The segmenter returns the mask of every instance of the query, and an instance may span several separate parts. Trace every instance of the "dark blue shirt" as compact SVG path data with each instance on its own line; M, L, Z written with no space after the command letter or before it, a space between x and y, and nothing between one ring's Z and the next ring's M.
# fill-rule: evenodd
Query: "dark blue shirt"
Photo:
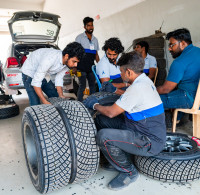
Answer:
M189 96L194 99L197 90L198 84L200 77L200 48L196 47L191 44L190 43L183 51L181 55L174 60L170 68L169 73L167 79L169 81L174 82L178 84L178 88L184 90L188 95Z

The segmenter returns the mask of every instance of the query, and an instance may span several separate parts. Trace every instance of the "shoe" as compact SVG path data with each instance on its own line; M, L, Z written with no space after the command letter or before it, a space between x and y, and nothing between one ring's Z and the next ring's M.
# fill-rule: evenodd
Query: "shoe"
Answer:
M116 171L116 170L111 164L107 162L108 163L103 163L101 166L102 169L109 171Z
M108 187L109 189L114 190L119 190L126 187L127 186L132 183L136 181L139 176L139 174L137 170L133 170L135 171L131 173L133 174L128 173L120 172L114 179L109 182Z

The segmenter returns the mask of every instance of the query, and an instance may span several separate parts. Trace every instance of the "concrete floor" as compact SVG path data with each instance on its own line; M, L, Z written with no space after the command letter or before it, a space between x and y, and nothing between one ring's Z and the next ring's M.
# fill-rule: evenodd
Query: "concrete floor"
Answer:
M14 96L15 101L20 107L20 115L9 119L0 120L0 145L1 143L0 152L0 195L8 195L12 194L17 195L36 195L40 194L35 190L30 180L26 166L22 144L21 131L21 119L23 112L24 108L28 106L28 100L27 96L25 92L19 96ZM117 175L117 172L111 172L103 170L99 167L98 173L92 178L83 183L77 184L71 184L59 190L50 194L59 195L103 195L113 195L113 194L117 195L126 194L131 195L135 194L144 195L189 195L187 194L194 195L200 194L200 180L185 184L167 183L162 182L151 179L143 175L140 175L139 179L134 183L125 189L120 191L112 191L107 189L106 185L111 179ZM181 129L178 129L178 132L184 132L189 129L189 134L192 134L192 127L190 121L186 126Z

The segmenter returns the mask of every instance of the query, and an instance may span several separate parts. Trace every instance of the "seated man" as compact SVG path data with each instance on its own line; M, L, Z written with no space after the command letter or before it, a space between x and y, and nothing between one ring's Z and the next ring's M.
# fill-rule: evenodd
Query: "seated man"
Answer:
M101 87L104 89L104 85L106 86L104 91L116 92L114 93L119 94L121 94L120 95L124 93L124 90L120 88L123 88L129 86L129 84L122 81L120 74L120 68L116 64L119 57L119 54L123 52L124 51L124 47L122 46L121 41L117 38L111 38L107 40L106 40L104 45L102 48L105 52L105 53L104 57L100 60L96 67L96 71L98 76L100 79L101 83L107 82ZM111 82L112 84L112 85L110 84Z
M146 75L148 75L149 78L152 79L155 77L156 70L157 66L157 62L155 57L148 54L149 46L149 44L145 41L141 41L136 44L135 51L139 52L142 56L145 61L144 70L143 70Z
M129 154L145 156L151 156L156 155L161 152L165 144L166 138L166 131L164 111L163 105L161 100L152 81L142 72L144 65L144 61L141 55L134 51L129 53L123 54L117 63L120 67L122 79L130 84L129 88L125 92L112 106L100 106L95 96L90 96L83 102L87 108L95 109L102 114L96 117L96 124L98 131L99 129L96 139L99 146L104 155L111 165L119 172L118 176L111 181L108 185L109 188L116 190L123 188L136 180L138 176L138 172L132 162L129 158ZM121 114L125 112L125 115Z
M173 58L175 58L170 68L169 73L165 82L162 86L158 87L157 90L163 102L165 109L170 108L170 109L177 108L191 108L193 105L200 77L200 48L193 46L190 33L188 29L182 28L184 29L178 29L167 34L166 39L169 40L169 50ZM177 119L180 120L182 116L180 112Z

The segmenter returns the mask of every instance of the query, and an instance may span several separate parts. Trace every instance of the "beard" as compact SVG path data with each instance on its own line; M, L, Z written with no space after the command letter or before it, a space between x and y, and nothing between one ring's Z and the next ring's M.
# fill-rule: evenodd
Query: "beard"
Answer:
M89 30L86 30L86 31L88 34L92 34L93 33L93 29Z
M182 49L181 51L180 47L176 50L178 51L170 51L171 54L174 59L180 56L182 52Z
M108 58L108 59L110 63L115 65L116 59L112 59Z

